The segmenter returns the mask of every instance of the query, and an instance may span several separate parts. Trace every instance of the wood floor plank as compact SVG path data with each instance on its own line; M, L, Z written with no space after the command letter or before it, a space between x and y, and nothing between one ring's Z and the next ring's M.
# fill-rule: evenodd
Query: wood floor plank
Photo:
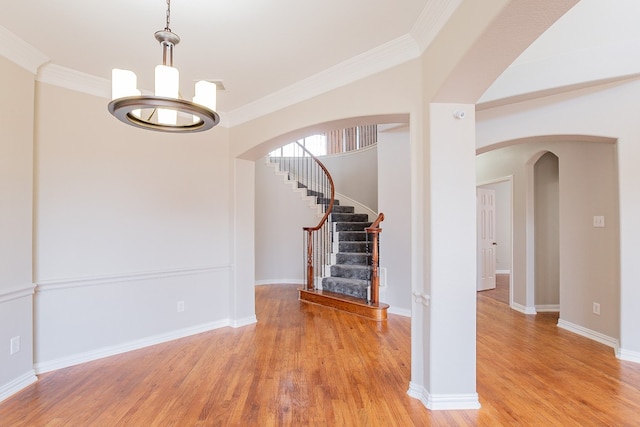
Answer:
M304 426L308 425L373 426L497 426L509 425L580 426L640 426L640 365L617 360L610 348L556 327L557 315L546 313L530 316L511 310L505 303L485 291L478 294L477 327L477 388L483 408L472 411L428 411L420 402L406 395L410 379L410 319L390 314L386 322L378 322L298 301L296 285L273 285L256 287L257 325L221 329L41 375L38 382L0 404L0 426Z

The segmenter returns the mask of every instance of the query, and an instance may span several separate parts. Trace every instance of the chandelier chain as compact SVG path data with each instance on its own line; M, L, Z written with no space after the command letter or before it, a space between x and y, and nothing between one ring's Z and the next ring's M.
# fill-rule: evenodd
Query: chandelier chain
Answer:
M167 0L167 4L166 21L166 25L165 30L171 32L170 27L170 0Z

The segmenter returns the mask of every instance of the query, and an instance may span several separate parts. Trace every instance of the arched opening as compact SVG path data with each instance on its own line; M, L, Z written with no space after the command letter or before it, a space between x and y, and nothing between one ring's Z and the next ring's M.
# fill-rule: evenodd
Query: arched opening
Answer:
M389 313L411 316L411 284L412 280L411 255L412 226L411 215L411 135L408 115L404 114L394 115L357 117L329 122L294 130L264 142L238 157L251 158L255 175L252 192L254 199L255 212L254 225L255 280L257 284L280 283L301 283L303 263L302 250L302 227L318 221L313 211L295 194L283 184L283 179L274 177L272 170L267 170L264 161L269 152L294 140L313 134L335 130L348 126L378 124L378 140L374 147L367 147L362 152L336 154L334 159L321 158L328 168L342 168L334 178L338 183L354 175L354 170L367 165L377 169L377 177L373 183L377 212L385 212L384 234L381 238L380 249L380 267L384 275L379 299L391 305ZM352 203L350 188L344 187L335 190L347 198L347 203ZM260 217L267 209L273 220L266 223ZM288 243L284 244L280 238L285 236ZM274 245L276 233L279 243ZM308 223L297 223L306 218ZM358 166L352 162L362 162ZM290 209L283 207L289 205Z
M614 139L589 136L559 136L550 135L504 142L490 151L485 150L477 156L478 183L488 182L506 176L513 176L513 291L511 308L529 314L545 311L560 311L558 326L614 347L619 336L620 312L619 215L617 149ZM601 309L599 314L595 312L594 304ZM597 219L602 219L604 226L599 225ZM609 308L602 310L603 304Z

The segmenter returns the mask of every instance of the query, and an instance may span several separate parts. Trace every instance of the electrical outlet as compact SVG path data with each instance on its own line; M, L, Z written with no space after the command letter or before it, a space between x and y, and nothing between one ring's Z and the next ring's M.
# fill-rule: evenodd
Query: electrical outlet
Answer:
M184 301L178 301L177 304L177 312L179 313L184 312L185 308L185 304Z
M19 352L20 350L20 336L15 336L17 337L12 337L10 340L10 355L12 355Z
M593 227L600 228L604 228L605 226L605 220L604 216L594 216L593 219Z
M597 315L600 315L600 304L596 302L593 302L593 313Z

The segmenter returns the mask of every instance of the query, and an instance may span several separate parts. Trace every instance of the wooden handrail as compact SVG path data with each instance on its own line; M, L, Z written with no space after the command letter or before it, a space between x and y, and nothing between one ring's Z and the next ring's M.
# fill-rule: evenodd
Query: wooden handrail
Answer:
M330 187L331 195L329 200L329 204L323 216L317 225L313 227L303 227L303 229L307 234L307 283L306 285L308 290L314 290L314 283L313 251L313 233L321 229L327 221L333 209L335 196L335 188L333 180L328 170L323 163L300 143L295 142L301 147L303 151L309 155L323 171L328 181Z
M373 235L372 244L372 258L371 265L372 263L371 280L371 304L379 304L379 271L378 266L379 262L378 243L378 235L383 231L379 226L384 219L384 214L380 213L377 218L371 226L365 229L366 232Z
M379 225L384 219L384 213L380 213L376 219L372 224L371 226L365 229L365 231L369 233L373 233L377 231L378 229L380 233L381 231L380 227L379 229Z

